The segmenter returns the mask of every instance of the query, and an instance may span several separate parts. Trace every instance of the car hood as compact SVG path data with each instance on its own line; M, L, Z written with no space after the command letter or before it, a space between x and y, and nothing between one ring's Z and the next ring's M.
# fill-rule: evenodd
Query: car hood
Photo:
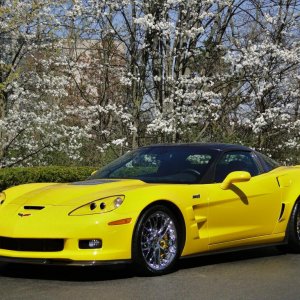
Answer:
M45 205L64 206L73 206L82 205L91 201L115 195L122 195L127 191L148 185L141 180L119 180L100 179L96 180L91 180L69 183L43 185L41 188L38 183L33 190L22 193L22 189L20 189L19 194L14 200L10 201L10 204L18 205L39 206Z

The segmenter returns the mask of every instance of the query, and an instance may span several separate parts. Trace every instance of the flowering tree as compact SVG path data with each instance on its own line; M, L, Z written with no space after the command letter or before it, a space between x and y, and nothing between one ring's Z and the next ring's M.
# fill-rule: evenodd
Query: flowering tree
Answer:
M1 139L0 152L0 165L7 166L23 163L31 164L33 160L41 164L49 163L48 151L66 147L61 144L70 130L61 126L65 116L61 106L61 99L67 96L68 77L60 70L67 64L62 52L58 50L52 50L60 44L55 40L52 29L58 24L54 17L48 13L56 9L50 2L26 1L2 1L0 13L1 26L0 39L1 39L0 80L1 117L0 124Z
M296 0L273 1L269 0L110 0L98 1L78 0L42 1L27 0L22 2L1 1L0 22L1 55L0 60L0 129L2 137L0 161L2 166L15 164L68 163L96 164L135 147L151 143L164 142L187 142L218 141L243 143L264 151L281 160L297 161L300 147L299 94L299 6Z
M250 17L249 29L234 34L233 41L233 47L228 51L225 58L230 66L230 79L238 82L231 92L231 96L237 100L233 114L225 110L225 114L229 115L235 133L240 127L243 132L241 138L251 143L255 147L279 158L289 160L288 156L294 151L296 160L300 150L299 103L299 64L300 42L298 33L299 27L299 19L297 15L297 1L280 1L276 3L268 1L255 1L242 16L243 21ZM240 27L236 24L235 28Z

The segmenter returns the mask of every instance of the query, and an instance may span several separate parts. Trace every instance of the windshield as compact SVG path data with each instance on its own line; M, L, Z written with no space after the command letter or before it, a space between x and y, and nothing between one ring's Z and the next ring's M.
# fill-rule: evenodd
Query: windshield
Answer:
M216 154L216 151L208 149L204 149L196 146L151 146L153 147L142 148L127 154L114 161L94 174L91 179L113 178L120 179L139 179L151 183L195 183L199 182L208 169Z

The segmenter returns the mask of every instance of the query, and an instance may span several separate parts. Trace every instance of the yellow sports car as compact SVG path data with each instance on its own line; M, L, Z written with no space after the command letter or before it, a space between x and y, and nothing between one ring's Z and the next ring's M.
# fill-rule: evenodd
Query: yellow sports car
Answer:
M0 261L12 262L51 264L84 265L109 264L132 262L139 273L159 275L171 271L174 267L177 259L195 255L274 244L286 244L289 250L300 252L300 166L290 167L280 167L276 162L249 148L237 145L217 144L181 144L179 145L155 145L138 149L123 156L95 173L87 181L60 184L56 183L44 183L26 184L10 188L0 193Z

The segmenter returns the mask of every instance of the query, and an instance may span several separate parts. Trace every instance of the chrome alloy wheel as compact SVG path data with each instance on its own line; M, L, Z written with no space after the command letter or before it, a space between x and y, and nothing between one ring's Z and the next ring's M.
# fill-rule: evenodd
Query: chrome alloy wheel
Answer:
M148 217L145 221L142 229L141 246L142 254L146 263L147 263L149 267L155 270L162 270L169 266L173 262L176 257L178 249L178 243L177 232L176 227L173 221L167 213L160 211L158 211Z

